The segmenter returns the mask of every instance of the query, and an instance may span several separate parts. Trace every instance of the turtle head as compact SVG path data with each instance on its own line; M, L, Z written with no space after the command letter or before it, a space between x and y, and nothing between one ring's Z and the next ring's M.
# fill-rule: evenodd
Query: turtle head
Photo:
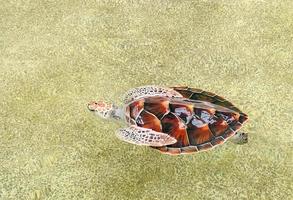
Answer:
M116 106L113 104L102 101L92 101L88 103L88 109L92 112L101 117L105 119L109 119L112 118L116 119L120 119L122 118L122 114L121 109L120 109Z

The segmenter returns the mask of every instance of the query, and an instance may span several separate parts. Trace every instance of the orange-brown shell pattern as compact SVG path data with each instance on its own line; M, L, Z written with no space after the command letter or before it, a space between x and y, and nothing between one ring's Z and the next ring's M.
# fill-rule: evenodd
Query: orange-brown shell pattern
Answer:
M210 149L225 142L229 138L233 136L242 126L247 121L248 116L237 108L230 102L223 98L215 94L198 89L183 87L173 87L173 89L182 94L183 98L208 102L227 108L234 112L227 112L219 111L209 107L203 108L199 108L190 101L180 101L165 97L148 97L139 99L132 102L126 107L126 119L129 124L151 129L160 132L166 133L177 139L177 143L171 145L160 147L152 147L159 150L163 153L172 154L186 154Z

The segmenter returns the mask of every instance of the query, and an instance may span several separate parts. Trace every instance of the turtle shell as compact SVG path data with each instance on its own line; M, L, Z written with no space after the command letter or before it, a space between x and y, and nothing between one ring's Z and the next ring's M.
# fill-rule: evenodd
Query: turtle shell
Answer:
M172 154L183 154L196 152L210 149L218 145L223 143L237 132L248 118L247 115L242 112L231 103L225 99L215 94L197 89L185 87L173 87L173 89L182 94L183 98L172 98L156 96L154 97L147 97L136 100L127 105L126 110L126 119L129 124L151 129L156 131L165 133L177 139L177 143L170 145L159 147L152 147L159 150L163 153ZM212 103L205 106L199 106L193 102L197 100ZM208 105L215 105L228 109L214 109L216 108Z

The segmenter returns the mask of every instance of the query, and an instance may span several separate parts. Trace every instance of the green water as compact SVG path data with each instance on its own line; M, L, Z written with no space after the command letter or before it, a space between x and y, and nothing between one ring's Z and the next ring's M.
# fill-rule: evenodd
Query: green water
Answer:
M77 1L73 0L55 1L32 1L1 1L0 14L0 189L0 199L124 199L167 200L176 199L283 199L292 199L293 159L292 153L293 71L293 4L291 0L228 0L178 1L174 0L158 1ZM130 88L149 84L166 86L185 85L213 92L225 97L250 116L250 120L242 130L249 132L249 144L239 146L229 142L213 150L187 156L173 156L163 155L152 149L124 143L116 138L114 132L121 125L93 117L86 109L87 101L94 99L102 99L122 104L122 95Z

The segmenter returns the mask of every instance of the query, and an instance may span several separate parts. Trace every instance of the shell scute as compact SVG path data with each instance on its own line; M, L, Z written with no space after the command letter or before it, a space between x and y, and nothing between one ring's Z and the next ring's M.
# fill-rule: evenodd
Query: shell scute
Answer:
M185 90L187 91L182 91L180 92L182 96L186 98L190 98L193 94L193 92L189 91Z
M169 112L169 101L167 99L158 97L153 97L153 99L151 98L146 98L144 102L144 109L153 114L160 119L168 112Z
M194 113L193 109L194 109L192 105L190 103L189 105L187 104L170 103L170 111L180 118L181 119L186 123L190 122L189 121L192 117Z
M196 145L201 144L206 142L211 141L214 136L210 129L209 128L208 124L203 121L202 119L195 117L193 117L193 118L187 126L188 127L187 130L189 141L191 145Z
M195 93L202 93L204 90L196 88L188 88L187 90L192 92Z
M211 143L204 143L206 144L198 145L197 147L199 151L203 151L207 150L214 147L213 146Z
M232 123L234 124L230 124L230 128L233 130L235 131L233 132L237 132L242 126L242 125L239 121L235 121L235 122Z
M172 87L169 87L177 91L178 90L188 90L188 87L186 86L176 86Z
M211 141L211 144L214 146L222 144L226 141L225 140L224 138L220 136L221 137L216 137L215 139Z
M160 121L155 115L144 110L140 113L140 114L136 119L136 124L141 127L151 129L158 132L162 132L161 122Z
M189 144L189 142L186 131L186 125L174 114L170 112L161 119L162 125L162 130L163 132L168 134L173 137L177 140L177 143L169 146L173 147L181 147L188 146Z
M173 155L177 155L181 153L181 149L179 148L173 148L172 147L168 148L168 151L166 153Z
M190 99L194 100L198 100L205 101L213 103L215 100L213 97L205 95L206 94L199 93L195 93L191 95L190 98Z
M248 119L247 115L246 115L242 113L241 114L239 118L239 122L242 124L245 123Z
M226 99L221 96L217 95L215 97L216 100L222 102L226 101Z
M233 130L229 127L222 135L222 137L226 140L234 135L235 135L235 131Z
M142 98L141 100L135 101L132 103L127 107L129 110L130 116L132 119L136 119L137 117L144 108L144 101Z
M167 153L168 151L168 150L167 146L162 146L164 147L154 147L152 148L157 149L163 153Z
M195 146L185 146L187 147L182 147L181 149L181 153L186 154L194 153L195 152L199 151L197 147Z
M217 96L217 95L211 92L203 91L202 94L208 96L213 97Z
M229 126L227 122L224 119L218 118L217 119L214 123L209 124L209 127L214 135L217 136L221 135Z

